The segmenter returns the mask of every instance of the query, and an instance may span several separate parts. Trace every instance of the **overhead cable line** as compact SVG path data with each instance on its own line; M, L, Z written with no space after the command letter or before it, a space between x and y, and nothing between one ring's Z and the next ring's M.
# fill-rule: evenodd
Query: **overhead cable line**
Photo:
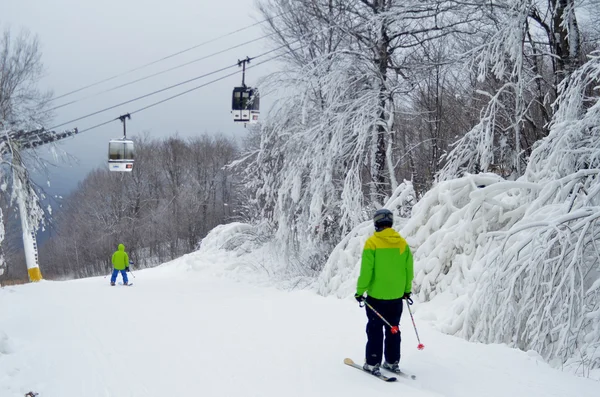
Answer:
M225 67L179 83L152 92L120 103L103 109L77 118L51 127L50 130L78 121L82 120L118 107L127 104L131 103L168 90L188 83L223 71L234 67L238 67L239 63L237 63ZM259 58L279 50L295 43L307 36L317 34L314 32L309 34L305 35L290 43L287 43L276 48L263 53L248 59L253 60ZM290 52L288 51L283 54Z
M237 63L196 77L152 92L117 104L92 113L80 117L57 125L50 128L50 130L78 121L82 120L118 107L127 104L140 100L145 98L165 91L202 78L209 76L234 67L238 67Z
M240 47L259 41L276 34L275 32L245 42L211 54L193 60L146 76L108 89L88 96L83 98L64 103L48 110L51 111L71 105L100 95L106 93L131 85L148 79L189 65L215 56Z
M182 54L203 46L214 42L251 28L291 12L290 10L260 21L228 33L193 46L150 62L140 66L115 75L79 88L53 98L50 100L53 101L62 98L115 79L130 73L143 69L147 67Z
M149 105L145 106L130 113L133 114L141 112L150 108L168 101L178 97L194 91L216 82L235 75L240 74L237 70L236 72L228 74L196 87L187 90L162 100ZM276 58L281 56L281 54L270 58L252 66L255 67L268 62ZM250 67L245 68L249 69Z
M238 74L240 72L237 71L220 77L198 86L192 88L169 97L153 103L128 113L128 114L132 115L143 111L168 101L205 87L216 82L223 80L227 78ZM247 67L247 69L251 69L271 61L284 55L293 50L288 51L274 56L256 64ZM119 118L115 118L104 122L85 129L78 131L80 133L92 130L113 122L120 119ZM294 51L300 48L301 47L294 49ZM273 50L269 52L276 51ZM251 59L258 58L256 57Z

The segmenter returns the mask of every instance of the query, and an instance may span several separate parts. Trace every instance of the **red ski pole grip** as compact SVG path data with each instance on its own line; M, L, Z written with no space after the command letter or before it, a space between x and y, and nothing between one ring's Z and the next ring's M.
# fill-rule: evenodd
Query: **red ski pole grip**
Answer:
M398 326L395 326L391 327L391 333L394 334L398 333L399 332L399 328Z

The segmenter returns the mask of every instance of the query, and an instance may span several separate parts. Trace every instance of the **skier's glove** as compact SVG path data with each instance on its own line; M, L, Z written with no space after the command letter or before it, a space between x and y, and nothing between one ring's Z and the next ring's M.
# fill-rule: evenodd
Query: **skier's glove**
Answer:
M365 297L363 295L355 294L355 299L360 303L358 304L362 303L365 299Z
M411 292L405 292L405 293L402 298L406 300L409 305L411 305L413 304L413 300L411 298Z
M126 272L129 272L129 267L128 265L125 269Z

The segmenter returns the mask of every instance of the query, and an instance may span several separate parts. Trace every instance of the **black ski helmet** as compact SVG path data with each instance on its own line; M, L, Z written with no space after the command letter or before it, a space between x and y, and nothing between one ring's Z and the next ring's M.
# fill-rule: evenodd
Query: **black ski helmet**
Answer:
M374 222L375 230L379 232L385 227L393 227L393 213L389 210L384 208L376 211L373 217Z

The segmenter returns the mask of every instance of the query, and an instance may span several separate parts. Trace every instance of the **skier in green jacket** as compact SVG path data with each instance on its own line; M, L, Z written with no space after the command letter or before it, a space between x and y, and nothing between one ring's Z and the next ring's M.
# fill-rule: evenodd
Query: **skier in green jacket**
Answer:
M374 215L375 232L366 242L363 250L360 274L357 283L355 298L362 306L364 300L394 327L399 324L402 312L402 300L410 298L413 275L413 258L407 242L393 229L393 213L386 209L379 209ZM399 331L390 329L367 305L366 312L368 320L366 330L367 335L366 354L364 369L379 376L382 357L385 354L383 367L394 372L400 372L399 366L401 337ZM385 351L384 348L384 327L385 329Z
M114 286L119 272L121 273L123 280L123 285L129 285L128 281L127 272L129 269L129 258L127 253L123 244L119 244L117 251L113 253L112 258L112 263L114 268L112 273L111 280L111 286Z

